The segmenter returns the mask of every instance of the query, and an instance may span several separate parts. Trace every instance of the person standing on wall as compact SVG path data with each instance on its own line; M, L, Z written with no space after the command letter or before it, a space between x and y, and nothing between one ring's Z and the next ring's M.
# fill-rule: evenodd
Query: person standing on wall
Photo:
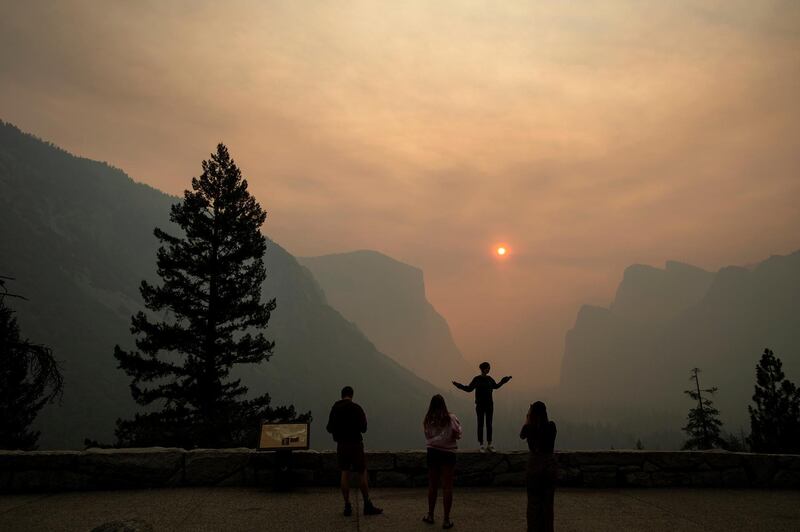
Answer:
M495 452L492 442L493 408L493 399L492 395L494 390L498 389L512 379L511 375L503 377L499 383L488 375L492 366L487 362L483 362L479 366L481 374L474 377L468 386L466 386L455 381L452 382L454 386L466 392L470 392L475 391L475 398L476 412L478 420L478 439L480 447L480 452ZM485 422L486 426L487 447L484 447L483 431Z
M367 420L363 409L353 401L354 392L352 387L346 385L341 392L341 400L337 401L332 407L326 429L337 443L337 456L339 468L341 472L341 490L345 502L343 516L352 516L352 506L350 500L350 471L356 472L360 477L360 487L364 504L364 515L380 515L384 510L373 505L369 496L368 479L362 434L367 431Z
M554 492L557 470L557 466L554 454L554 444L557 431L555 422L549 420L545 404L540 401L535 401L530 407L519 437L526 440L530 451L527 472L527 520L529 532L552 532L554 528Z
M453 414L449 412L444 399L439 393L432 397L429 408L423 422L424 433L426 438L427 456L427 463L429 476L428 499L428 514L421 520L428 524L434 524L434 512L438 496L438 489L441 484L443 495L444 517L442 528L449 529L453 527L453 523L450 518L453 496L453 485L456 460L457 440L462 436L462 429L458 418Z

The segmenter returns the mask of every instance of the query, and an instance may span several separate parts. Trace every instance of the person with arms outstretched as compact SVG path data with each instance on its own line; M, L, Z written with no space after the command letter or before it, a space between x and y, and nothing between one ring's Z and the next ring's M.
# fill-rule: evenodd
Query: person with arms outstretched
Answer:
M487 362L482 362L479 366L481 374L474 377L469 385L463 385L453 380L453 385L462 390L468 392L475 391L475 398L476 412L478 420L478 439L480 447L480 452L494 452L492 441L493 405L493 391L501 387L513 378L510 376L506 376L501 379L499 383L488 375L492 366ZM486 437L487 445L485 448L483 439L484 421L486 425Z
M341 489L344 500L344 516L352 516L352 507L349 496L350 476L351 471L360 475L360 487L364 504L363 515L374 515L381 514L383 510L373 505L369 496L368 482L362 434L367 431L367 421L366 416L362 408L352 400L354 394L353 387L345 386L341 392L342 399L334 404L331 410L328 423L326 429L337 443L337 455L339 468L341 472Z

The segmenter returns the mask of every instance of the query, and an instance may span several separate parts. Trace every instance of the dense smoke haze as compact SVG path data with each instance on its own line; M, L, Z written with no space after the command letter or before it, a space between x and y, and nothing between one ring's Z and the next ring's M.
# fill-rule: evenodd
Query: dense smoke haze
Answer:
M518 392L553 387L559 382L564 340L583 303L608 306L629 264L662 265L674 259L714 272L724 266L753 264L800 248L800 4L792 1L616 2L451 2L0 2L0 117L73 153L124 169L133 179L178 196L198 172L198 164L221 139L228 145L249 180L252 192L269 213L265 233L295 256L310 257L361 249L376 250L424 271L427 298L445 318L469 366L491 359L498 375L515 375L508 388ZM500 242L508 244L509 256L499 261L492 249Z

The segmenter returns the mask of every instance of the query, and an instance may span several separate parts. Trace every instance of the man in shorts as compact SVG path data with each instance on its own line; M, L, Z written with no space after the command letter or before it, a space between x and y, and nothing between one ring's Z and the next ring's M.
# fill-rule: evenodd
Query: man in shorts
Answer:
M360 487L364 504L364 515L380 515L384 510L373 505L369 497L368 483L362 433L367 431L367 422L365 414L362 408L352 400L354 392L352 387L347 386L342 389L341 394L342 399L336 402L332 407L326 429L337 443L337 455L339 468L341 472L341 489L344 500L344 516L352 516L352 507L349 494L350 489L350 471L356 472L360 477Z

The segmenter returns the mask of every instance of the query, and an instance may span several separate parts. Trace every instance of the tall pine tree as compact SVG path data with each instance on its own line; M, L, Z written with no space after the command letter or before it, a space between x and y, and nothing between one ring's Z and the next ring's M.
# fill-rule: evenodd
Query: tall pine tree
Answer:
M800 390L786 378L782 368L782 361L769 349L765 349L756 368L756 383L753 398L754 405L748 406L751 422L750 446L754 452L773 453L800 453Z
M203 175L192 179L192 190L185 191L183 201L172 206L170 220L181 228L183 236L174 236L156 227L154 234L162 244L157 253L157 271L163 283L156 287L143 280L140 291L149 314L140 311L132 317L131 331L136 337L137 351L125 351L116 345L114 354L120 366L132 379L130 387L134 401L148 409L129 420L118 420L116 434L119 446L169 445L188 448L203 447L253 446L260 420L296 418L293 406L271 409L268 393L251 399L246 398L248 390L239 379L230 379L231 368L239 364L258 364L269 360L274 346L262 333L276 307L276 301L261 302L261 288L266 276L263 258L267 241L259 230L267 216L248 191L249 186L222 143L208 161L202 163Z
M717 391L716 387L705 389L700 388L699 374L700 370L693 367L691 380L694 380L694 387L683 392L698 404L688 412L687 424L682 430L687 433L688 438L682 449L711 449L717 447L724 447L725 443L721 436L721 430L722 424L719 418L720 413L714 406L711 397Z
M5 284L10 278L0 276L0 449L12 449L31 450L37 447L39 432L31 430L31 426L41 409L61 395L63 384L62 376L57 363L50 348L21 338L19 327L11 309L6 304L6 298L13 296L7 292Z

